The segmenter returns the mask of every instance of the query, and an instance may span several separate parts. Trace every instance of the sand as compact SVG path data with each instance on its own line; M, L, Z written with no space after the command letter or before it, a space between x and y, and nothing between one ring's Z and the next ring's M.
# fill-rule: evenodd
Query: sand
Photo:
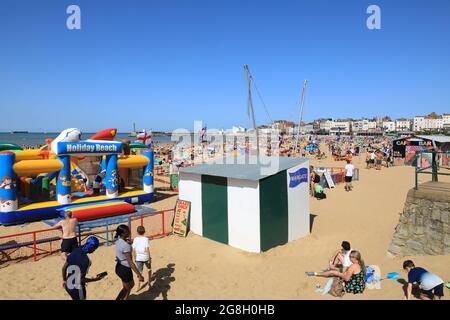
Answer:
M317 284L324 285L327 279L305 277L304 271L319 271L327 266L327 261L343 240L347 240L361 252L366 264L379 265L383 277L389 272L397 271L403 279L402 263L405 258L392 258L387 255L387 250L405 200L407 192L414 184L414 167L394 167L377 171L373 169L366 170L363 156L354 160L355 166L360 168L360 181L354 182L354 192L345 192L342 184L331 190L326 190L328 199L320 201L311 198L311 213L314 217L311 235L260 254L252 254L191 234L186 238L171 236L151 241L153 268L157 278L154 288L148 292L132 293L131 299L340 299L314 292ZM0 282L2 286L0 299L69 299L61 285L61 269L63 262L58 254L38 261L12 264L0 270ZM88 299L114 299L122 286L114 271L114 246L99 248L91 257L93 263L90 272L90 276L107 270L109 275L100 282L88 284ZM346 294L342 299L403 299L403 285L394 280L382 280L381 289L366 290L363 295ZM413 256L415 263L437 274L446 281L450 280L450 256ZM151 205L155 209L172 208L176 200L176 195ZM329 159L312 162L316 165L344 166L344 162L335 162ZM14 233L19 227L1 227L0 234ZM43 225L35 222L19 230L35 229ZM449 289L444 289L448 300L450 295Z

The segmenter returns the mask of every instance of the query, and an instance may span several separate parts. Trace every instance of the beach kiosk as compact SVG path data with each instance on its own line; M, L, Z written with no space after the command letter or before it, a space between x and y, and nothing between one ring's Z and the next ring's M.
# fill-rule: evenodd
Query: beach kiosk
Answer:
M198 235L250 252L258 253L300 238L306 236L310 231L309 192L309 160L300 158L280 157L262 157L246 156L224 158L223 163L209 163L181 169L179 180L179 199L191 201L190 230Z

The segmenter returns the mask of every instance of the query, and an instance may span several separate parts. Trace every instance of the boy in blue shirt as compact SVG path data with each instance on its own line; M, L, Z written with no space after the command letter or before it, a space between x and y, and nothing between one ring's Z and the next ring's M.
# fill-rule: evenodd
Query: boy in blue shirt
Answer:
M421 290L420 299L441 299L444 295L444 282L441 278L434 274L420 267L415 267L414 263L410 260L406 260L403 264L403 268L408 276L408 285L406 295L406 299L410 301L412 294L412 287L414 283L418 283Z
M73 300L86 300L86 283L102 280L105 275L99 275L94 278L86 278L91 262L88 255L94 252L99 247L99 239L92 235L81 248L75 248L68 257L62 271L63 281L63 286L64 288Z

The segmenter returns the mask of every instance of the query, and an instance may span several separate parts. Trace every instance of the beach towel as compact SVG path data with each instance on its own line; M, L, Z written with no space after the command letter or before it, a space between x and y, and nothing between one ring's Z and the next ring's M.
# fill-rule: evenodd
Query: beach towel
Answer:
M366 266L366 283L368 283L370 284L374 281L375 269L370 266Z
M332 286L333 280L334 279L328 279L328 280L322 291L322 295L326 295L325 294L329 293L330 290Z

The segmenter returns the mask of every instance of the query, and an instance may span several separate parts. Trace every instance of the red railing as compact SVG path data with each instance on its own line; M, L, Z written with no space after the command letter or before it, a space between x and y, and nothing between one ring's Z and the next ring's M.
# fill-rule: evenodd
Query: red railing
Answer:
M138 226L150 227L150 230L146 230L146 232L150 231L154 230L154 224L150 225L147 222L147 226L143 221L146 220L145 222L151 221L151 219L156 219L156 217L161 216L161 228L159 232L148 237L152 239L154 238L161 237L165 236L171 233L171 221L170 225L166 225L166 223L173 220L165 216L171 213L173 218L174 209L168 209L164 210L155 212L151 212L140 214L132 215L128 217L128 224L130 228L131 233L130 238L134 232L133 232L137 226L132 223L135 221L139 221Z
M52 254L52 247L51 243L57 241L61 241L61 233L59 228L49 228L47 229L39 230L3 236L0 236L0 253L3 255L0 259L0 263L4 262L4 257L8 260L13 260L23 258L26 256L23 251L30 251L28 249L32 249L33 253L33 260L36 261L38 251ZM51 246L49 250L43 248L43 244ZM13 259L8 259L13 256L20 256ZM47 237L38 237L43 234ZM52 237L49 237L51 232ZM32 240L30 241L30 236Z
M61 239L61 229L57 228L46 229L8 235L0 236L0 264L8 262L18 261L33 257L33 261L37 261L38 256L45 254L50 255L58 251L60 246L53 245L54 241L60 243ZM171 233L171 225L174 209L170 209L133 215L128 217L128 223L132 232L134 231L133 225L134 221L138 220L140 225L145 226L149 238L163 237ZM110 241L108 235L108 233L115 231L110 229L110 225L105 225L106 229L102 229L103 227L96 227L89 231L83 231L78 235L79 239L87 237L91 235L96 235L105 240L108 245ZM104 233L107 237L101 237Z

